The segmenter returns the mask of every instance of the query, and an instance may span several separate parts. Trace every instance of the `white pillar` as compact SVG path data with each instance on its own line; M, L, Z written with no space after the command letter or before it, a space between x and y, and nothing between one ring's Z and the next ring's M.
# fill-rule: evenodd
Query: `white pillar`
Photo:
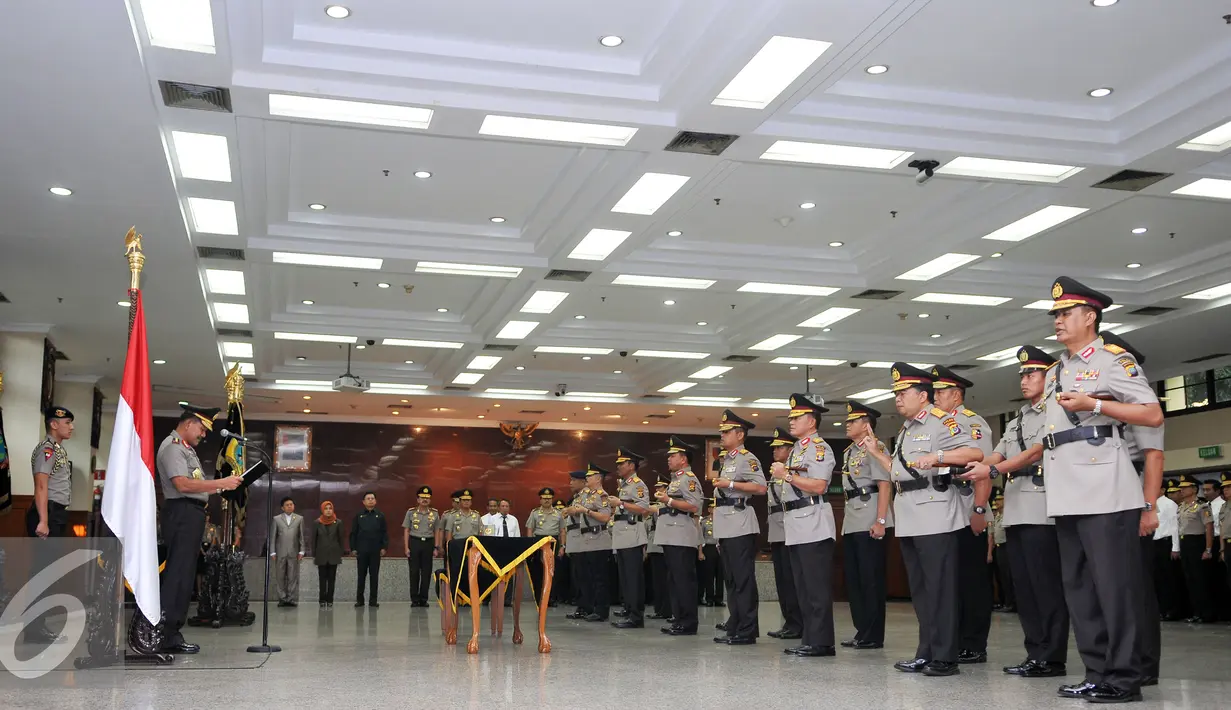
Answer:
M18 332L0 332L0 371L4 375L3 390L0 394L0 406L3 410L5 440L10 456L10 471L13 496L33 496L34 487L30 462L33 450L46 435L40 404L42 388L44 333Z
M92 477L91 458L93 453L90 440L94 388L99 378L95 376L63 376L56 379L54 405L66 408L74 413L74 435L62 444L72 464L72 482L70 510L89 510L92 503Z

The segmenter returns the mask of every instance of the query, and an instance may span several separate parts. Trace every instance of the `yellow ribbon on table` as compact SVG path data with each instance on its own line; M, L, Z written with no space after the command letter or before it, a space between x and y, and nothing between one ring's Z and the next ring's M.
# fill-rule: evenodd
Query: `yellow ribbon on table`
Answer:
M518 567L532 555L546 545L550 545L554 548L557 540L553 537L542 537L510 563L501 567L483 545L477 537L471 536L466 540L462 555L462 571L467 572L469 551L473 547L481 553L480 566L495 575L496 580L480 593L479 600L472 600L462 589L462 578L454 582L448 579L448 565L446 556L446 570L440 575L450 587L452 592L450 598L455 614L459 601L469 604L479 603L486 598L502 583L506 581L514 575ZM461 574L460 577L467 578L469 574ZM437 601L443 608L443 600ZM539 590L533 590L536 595Z

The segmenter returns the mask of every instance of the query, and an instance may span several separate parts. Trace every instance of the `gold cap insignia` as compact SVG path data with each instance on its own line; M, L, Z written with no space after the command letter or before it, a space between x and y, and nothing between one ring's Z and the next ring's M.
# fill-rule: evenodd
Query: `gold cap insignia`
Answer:
M931 372L933 376L939 377L940 376L939 372L937 368L933 368Z
M1024 363L1028 361L1028 354L1024 349L1019 351L1018 356L1019 361Z
M848 414L853 412L854 411L852 405L848 402L846 406L846 407Z
M54 413L56 418L63 418L67 417L67 411L61 408L57 408Z
M793 395L790 399L789 404L791 408L795 408L797 406L795 397Z
M892 380L895 382L899 381L901 377L900 373L895 367L891 372Z
M729 418L727 414L725 412L722 416L722 421L725 422L729 420Z
M1058 299L1062 296L1064 292L1062 287L1060 283L1056 282L1053 286L1052 291L1052 299Z

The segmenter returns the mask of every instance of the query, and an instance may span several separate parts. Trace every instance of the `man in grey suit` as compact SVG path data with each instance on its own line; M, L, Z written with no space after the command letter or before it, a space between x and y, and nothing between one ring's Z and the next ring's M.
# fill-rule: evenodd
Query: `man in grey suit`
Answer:
M294 512L294 501L289 497L284 497L281 502L282 514L276 516L271 523L271 556L275 564L277 589L279 596L278 607L296 607L299 579L299 565L304 555L303 530L303 518Z

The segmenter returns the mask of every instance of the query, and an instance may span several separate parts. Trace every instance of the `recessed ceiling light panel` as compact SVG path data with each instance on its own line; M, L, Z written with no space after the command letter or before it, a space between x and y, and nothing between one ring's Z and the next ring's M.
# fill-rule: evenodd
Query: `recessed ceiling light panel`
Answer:
M357 340L357 336L343 336L322 334L280 332L274 332L274 338L280 340L318 342L335 343L347 343L354 344Z
M1231 148L1231 121L1193 138L1177 147L1181 149L1211 152L1221 152Z
M232 341L222 342L223 355L230 358L247 359L253 358L253 344L248 342Z
M647 216L652 215L691 179L687 176L661 173L647 172L630 188L611 210L612 212L642 215Z
M1222 285L1206 289L1184 296L1185 299L1200 300L1212 300L1231 295L1231 283L1227 283Z
M340 5L330 5L325 8L326 15L334 19L344 19L350 16L351 12L347 7Z
M434 114L431 109L408 106L351 101L308 96L271 93L269 97L270 115L296 118L417 129L428 129Z
M599 38L600 45L607 48L614 48L622 45L624 41L621 37L614 35L606 35Z
M846 361L838 359L814 358L788 357L780 357L772 359L770 364L804 365L811 366L837 366L842 364Z
M245 362L227 361L226 368L228 372L237 365L239 366L239 374L246 377L255 377L256 373L254 364L250 362Z
M172 145L181 176L185 178L229 183L232 179L227 136L219 135L171 131Z
M383 265L383 259L362 257L282 252L272 252L272 262L278 264L285 264L375 270L381 269Z
M696 385L698 383L685 381L677 381L661 388L657 391L665 393L676 393L684 391Z
M479 355L474 357L468 365L466 369L473 370L491 370L503 359L502 356L495 356Z
M523 339L529 335L539 324L538 322L515 320L509 320L495 336L498 339Z
M235 270L211 269L205 269L207 288L213 294L246 296L244 272Z
M812 328L824 328L832 325L860 311L861 309L841 307L831 307L811 318L799 323L797 327Z
M382 340L382 345L389 346L428 348L455 349L461 349L465 344L461 342L407 339L393 338L386 338Z
M537 346L534 351L537 353L560 354L599 355L608 355L612 353L614 349L608 348L586 347L556 346Z
M630 236L631 232L627 231L595 228L591 230L572 251L567 258L574 259L600 261L604 260Z
M768 160L888 170L894 168L912 156L912 152L899 150L778 140L759 158L763 160Z
M798 78L831 46L829 42L773 35L712 102L713 105L756 109L764 109Z
M209 54L216 54L216 49L210 0L141 0L140 5L143 22L151 45L170 49Z
M651 350L638 350L631 353L635 357L663 358L670 359L705 359L711 355L707 353Z
M194 227L199 233L238 236L237 216L234 202L227 200L190 197L187 200Z
M838 292L838 288L831 287L759 282L748 282L736 290L743 292L789 295L828 296Z
M633 127L494 115L486 115L478 133L483 135L584 144L622 147L627 145L639 130Z
M461 372L453 379L452 384L463 385L471 385L475 384L483 378L483 374L481 373Z
M569 296L569 292L564 292L544 290L540 290L535 292L527 301L520 310L524 313L550 314Z
M1210 178L1201 178L1172 192L1172 194L1223 199L1231 199L1231 180Z
M925 293L911 300L919 302L926 302L962 305L989 306L999 306L1012 300L1011 298L1005 297L942 293ZM920 314L920 317L926 317L926 314Z
M1088 208L1050 205L983 236L983 239L1014 242L1019 242L1071 219L1088 211Z
M688 376L693 379L711 379L734 369L729 366L708 366Z
M803 336L792 334L776 334L757 343L749 347L750 350L763 351L773 351L799 340Z
M927 281L954 270L978 259L977 255L958 253L946 253L900 275L895 278L903 280Z
M421 261L416 264L416 272L423 273L480 276L504 278L515 278L521 274L522 268L516 267L448 263Z
M701 279L620 274L612 281L613 285L619 285L668 288L702 290L707 289L716 282L712 280Z
M960 156L934 171L939 174L991 179L998 179L1046 183L1058 183L1081 172L1084 168L1074 166L994 159L968 156Z
M213 303L215 318L218 322L225 323L249 324L249 312L246 304L224 303Z

